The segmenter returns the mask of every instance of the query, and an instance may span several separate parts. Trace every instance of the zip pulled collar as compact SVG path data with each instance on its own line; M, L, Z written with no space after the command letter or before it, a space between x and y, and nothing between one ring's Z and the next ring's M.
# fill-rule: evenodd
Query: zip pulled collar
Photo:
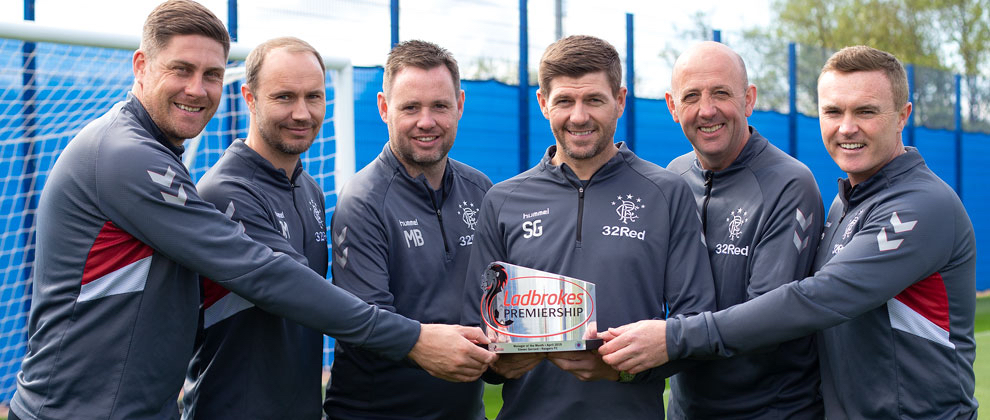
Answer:
M915 147L905 147L906 153L899 155L862 183L852 186L847 177L838 179L838 195L847 208L855 207L878 192L888 187L896 181L899 176L920 165L925 165L925 161Z
M432 198L433 192L424 174L421 174L415 177L410 176L404 165L400 162L386 142L381 153L378 158L385 164L402 177L409 182L425 186L422 193L427 195L427 199ZM446 163L441 185L441 202L436 204L439 208L449 195L452 189L455 169L447 157L445 157Z
M303 171L301 159L298 159L291 175L286 174L282 169L274 168L273 164L247 145L244 139L237 139L226 149L225 153L231 153L244 159L257 169L269 176L257 178L263 182L270 182L279 187L295 186L296 182Z
M751 162L759 156L766 148L769 143L754 127L749 126L750 136L740 153L730 165L721 171L714 171L702 168L702 167L696 155L691 170L699 174L703 179L707 179L711 171L713 179L718 179L724 177L729 176L739 171L744 170L750 166Z
M555 155L557 151L557 145L550 145L537 167L541 170L551 174L553 178L563 183L570 184L576 188L580 187L584 187L584 184L567 164L556 165L552 164L552 159ZM613 157L592 174L588 181L592 180L599 181L606 179L619 173L620 166L633 159L635 155L628 148L624 142L613 143L618 150Z

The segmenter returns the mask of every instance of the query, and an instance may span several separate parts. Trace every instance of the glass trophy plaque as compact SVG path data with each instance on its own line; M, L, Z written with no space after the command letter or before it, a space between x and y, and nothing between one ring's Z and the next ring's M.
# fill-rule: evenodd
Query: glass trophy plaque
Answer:
M561 275L501 262L492 262L483 273L482 285L485 291L480 304L481 318L490 341L489 349L501 353L512 353L595 350L603 343L597 336L595 284Z

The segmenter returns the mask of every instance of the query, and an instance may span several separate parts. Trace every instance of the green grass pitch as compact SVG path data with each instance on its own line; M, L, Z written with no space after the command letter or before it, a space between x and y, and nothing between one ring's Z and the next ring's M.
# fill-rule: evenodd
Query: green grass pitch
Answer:
M990 378L990 357L990 296L985 296L977 299L975 326L975 333L977 349L976 360L974 366L976 381L975 395L985 412L990 406ZM502 406L501 393L501 386L485 384L484 401L487 418L494 420ZM6 420L6 416L0 416L0 420ZM0 406L0 410L5 412L4 407Z

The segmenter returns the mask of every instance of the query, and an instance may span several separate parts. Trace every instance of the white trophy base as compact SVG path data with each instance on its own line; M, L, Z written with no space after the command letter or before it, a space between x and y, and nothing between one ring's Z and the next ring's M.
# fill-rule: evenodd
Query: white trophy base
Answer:
M601 346L603 342L601 339L592 339L590 340L547 341L525 342L492 343L488 345L488 349L497 353L526 353L549 352L595 350Z

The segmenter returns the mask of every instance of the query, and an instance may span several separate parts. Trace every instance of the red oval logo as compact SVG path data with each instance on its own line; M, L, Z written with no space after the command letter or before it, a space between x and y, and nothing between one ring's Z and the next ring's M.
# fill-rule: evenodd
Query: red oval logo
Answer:
M594 302L587 290L579 283L564 278L545 276L523 276L511 278L500 278L490 286L485 298L481 303L482 320L488 328L500 334L523 338L543 338L559 336L577 330L589 322L594 312ZM520 318L537 317L554 318L575 315L577 311L584 312L585 304L588 309L581 322L576 325L570 325L563 331L547 331L537 334L528 334L510 331L510 327ZM508 282L538 279L567 283L574 286L575 290L568 292L563 286L558 293L538 293L534 288L521 293L508 294L504 291L515 289L508 287ZM496 302L500 300L502 304L502 314L498 311Z

